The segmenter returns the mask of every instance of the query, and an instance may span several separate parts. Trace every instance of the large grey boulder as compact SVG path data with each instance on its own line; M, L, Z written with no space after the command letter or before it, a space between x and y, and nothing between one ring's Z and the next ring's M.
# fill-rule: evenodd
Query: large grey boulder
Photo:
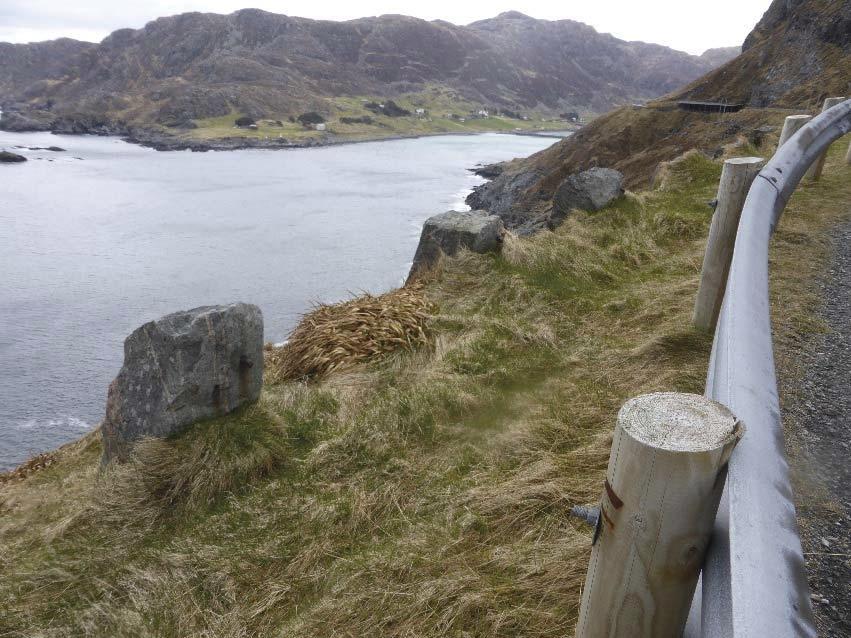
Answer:
M570 175L558 186L553 199L553 210L550 221L554 225L561 223L571 210L578 209L593 212L604 208L624 194L623 184L624 176L617 170L606 168L592 168L588 170Z
M465 248L478 253L482 253L499 250L505 231L502 220L498 216L479 210L464 212L450 211L430 217L424 224L420 239L408 279L410 281L420 274L430 269L444 256L453 256Z
M144 437L165 437L198 420L226 414L243 404L258 399L261 390L263 369L263 322L261 310L255 305L238 303L230 305L202 307L170 314L145 324L128 336L124 345L124 364L109 388L105 419L102 425L104 461L125 459L134 442Z

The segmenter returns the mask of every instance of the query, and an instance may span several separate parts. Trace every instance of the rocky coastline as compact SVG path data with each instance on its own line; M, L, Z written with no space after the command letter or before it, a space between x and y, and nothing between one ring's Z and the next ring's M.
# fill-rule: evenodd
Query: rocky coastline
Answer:
M250 149L277 150L322 147L336 145L451 135L477 135L489 132L517 135L529 135L530 131L461 131L383 135L378 134L365 137L350 138L327 133L320 137L302 140L293 140L285 138L262 138L239 136L205 139L191 139L160 130L132 125L119 121L87 115L52 117L40 114L25 114L18 111L3 112L0 121L0 131L17 132L49 132L59 135L91 135L120 137L123 141L160 151L184 151L201 152L243 150ZM565 130L563 125L550 130L543 129L533 132L542 134Z

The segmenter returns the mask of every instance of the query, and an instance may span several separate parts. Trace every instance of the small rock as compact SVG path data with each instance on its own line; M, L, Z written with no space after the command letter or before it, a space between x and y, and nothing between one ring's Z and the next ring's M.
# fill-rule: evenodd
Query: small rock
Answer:
M570 175L558 186L553 199L553 211L550 218L550 227L558 226L573 209L578 209L593 212L604 208L624 194L624 175L617 171L607 168L594 168Z
M763 126L750 130L747 137L750 143L755 146L760 146L766 138L766 136L776 130L776 127L772 126Z
M493 179L501 175L504 169L504 164L500 163L493 163L495 164L482 165L478 165L471 171L476 175L486 179Z
M499 217L480 210L466 212L450 211L428 218L424 224L421 236L408 277L409 281L436 265L443 256L453 256L465 248L478 253L482 253L499 250L505 231L502 221Z
M16 163L23 162L27 161L27 158L23 156L18 154L5 151L0 151L0 163Z

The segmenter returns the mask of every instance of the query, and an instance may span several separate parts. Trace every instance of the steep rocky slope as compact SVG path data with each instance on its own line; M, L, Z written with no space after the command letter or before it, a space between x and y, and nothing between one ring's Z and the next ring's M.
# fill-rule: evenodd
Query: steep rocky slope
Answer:
M735 62L711 72L682 89L675 96L690 99L727 99L732 102L742 102L754 107L773 106L794 108L813 105L824 95L846 95L851 87L851 3L846 0L774 0L763 17L744 42L742 55Z
M541 226L557 186L568 174L594 166L614 167L626 175L628 188L648 187L660 163L672 159L693 148L719 156L727 144L749 137L757 146L761 136L753 132L764 125L778 125L791 108L800 111L817 111L826 96L851 95L851 2L840 0L775 0L745 42L742 55L668 96L641 108L624 106L597 119L577 134L529 158L503 166L497 179L479 188L467 201L476 208L485 208L503 216L509 224ZM676 101L684 99L717 100L745 103L746 107L740 113L707 114L678 111Z
M74 68L80 54L97 46L89 43L64 38L52 41L29 44L12 44L0 42L0 103L11 94L30 87L36 93L43 91L50 82L60 80Z
M309 20L250 9L227 15L189 13L155 20L139 30L117 30L98 45L83 47L79 55L63 56L69 63L46 82L20 70L22 55L10 55L0 48L0 68L7 68L8 81L0 85L0 103L24 116L3 122L13 128L52 128L57 120L73 116L83 129L105 122L191 127L194 120L238 113L255 117L285 118L311 109L328 114L330 97L389 97L439 86L477 104L511 110L537 109L556 114L563 111L600 112L619 104L663 94L705 73L715 62L657 45L623 41L571 20L546 21L511 12L465 26L393 15L339 22ZM45 48L52 43L27 46Z

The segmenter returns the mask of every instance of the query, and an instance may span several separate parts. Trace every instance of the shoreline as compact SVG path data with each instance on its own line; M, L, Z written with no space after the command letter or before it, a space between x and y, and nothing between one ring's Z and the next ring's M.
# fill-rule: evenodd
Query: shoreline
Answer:
M207 140L193 140L170 135L148 129L97 127L92 130L57 130L33 128L7 129L0 127L0 131L11 133L50 133L54 135L91 135L101 137L117 137L128 143L163 152L176 151L206 152L215 151L252 150L286 150L306 148L318 148L332 146L387 141L393 141L443 136L473 136L491 133L507 135L563 139L569 135L554 135L554 133L566 133L571 135L580 129L570 130L563 127L556 128L516 131L497 130L467 131L442 131L430 133L395 134L386 136L378 135L359 138L348 138L331 135L299 141L294 141L284 138L272 138L266 139L247 137L218 138Z
M67 443L44 448L37 448L7 464L0 457L0 484L37 464L41 467L45 461L65 445L75 442L79 439L75 438ZM376 139L336 140L323 146L335 146L339 144L355 144L371 142L398 141L430 137L458 135L469 138L469 144L476 144L471 137L489 133L517 135L515 131L464 131L459 133L455 132L440 132L417 135L397 136L388 136ZM60 133L52 131L9 131L10 144L46 145L48 140L36 142L31 139L14 140L14 133L20 132L25 135L33 133L49 133L53 136L65 135L88 136L95 138L103 138L103 142L111 143L110 140L125 139L124 136L90 133ZM468 208L465 201L473 189L473 184L468 184L459 191L454 193L451 208L456 209ZM393 286L401 285L412 263L412 253L399 274L398 282ZM467 174L479 175L484 165L465 165L462 170ZM92 420L89 428L81 431L80 435L84 437L97 430L100 420ZM504 143L491 138L493 145L513 144L508 137L503 137ZM155 158L153 154L144 153L146 157ZM281 150L279 146L265 150ZM61 140L57 140L56 144L65 145ZM468 143L457 140L462 146ZM97 139L91 139L92 143L98 143ZM267 156L254 155L259 158ZM74 142L68 139L69 144ZM542 140L542 145L547 142Z

